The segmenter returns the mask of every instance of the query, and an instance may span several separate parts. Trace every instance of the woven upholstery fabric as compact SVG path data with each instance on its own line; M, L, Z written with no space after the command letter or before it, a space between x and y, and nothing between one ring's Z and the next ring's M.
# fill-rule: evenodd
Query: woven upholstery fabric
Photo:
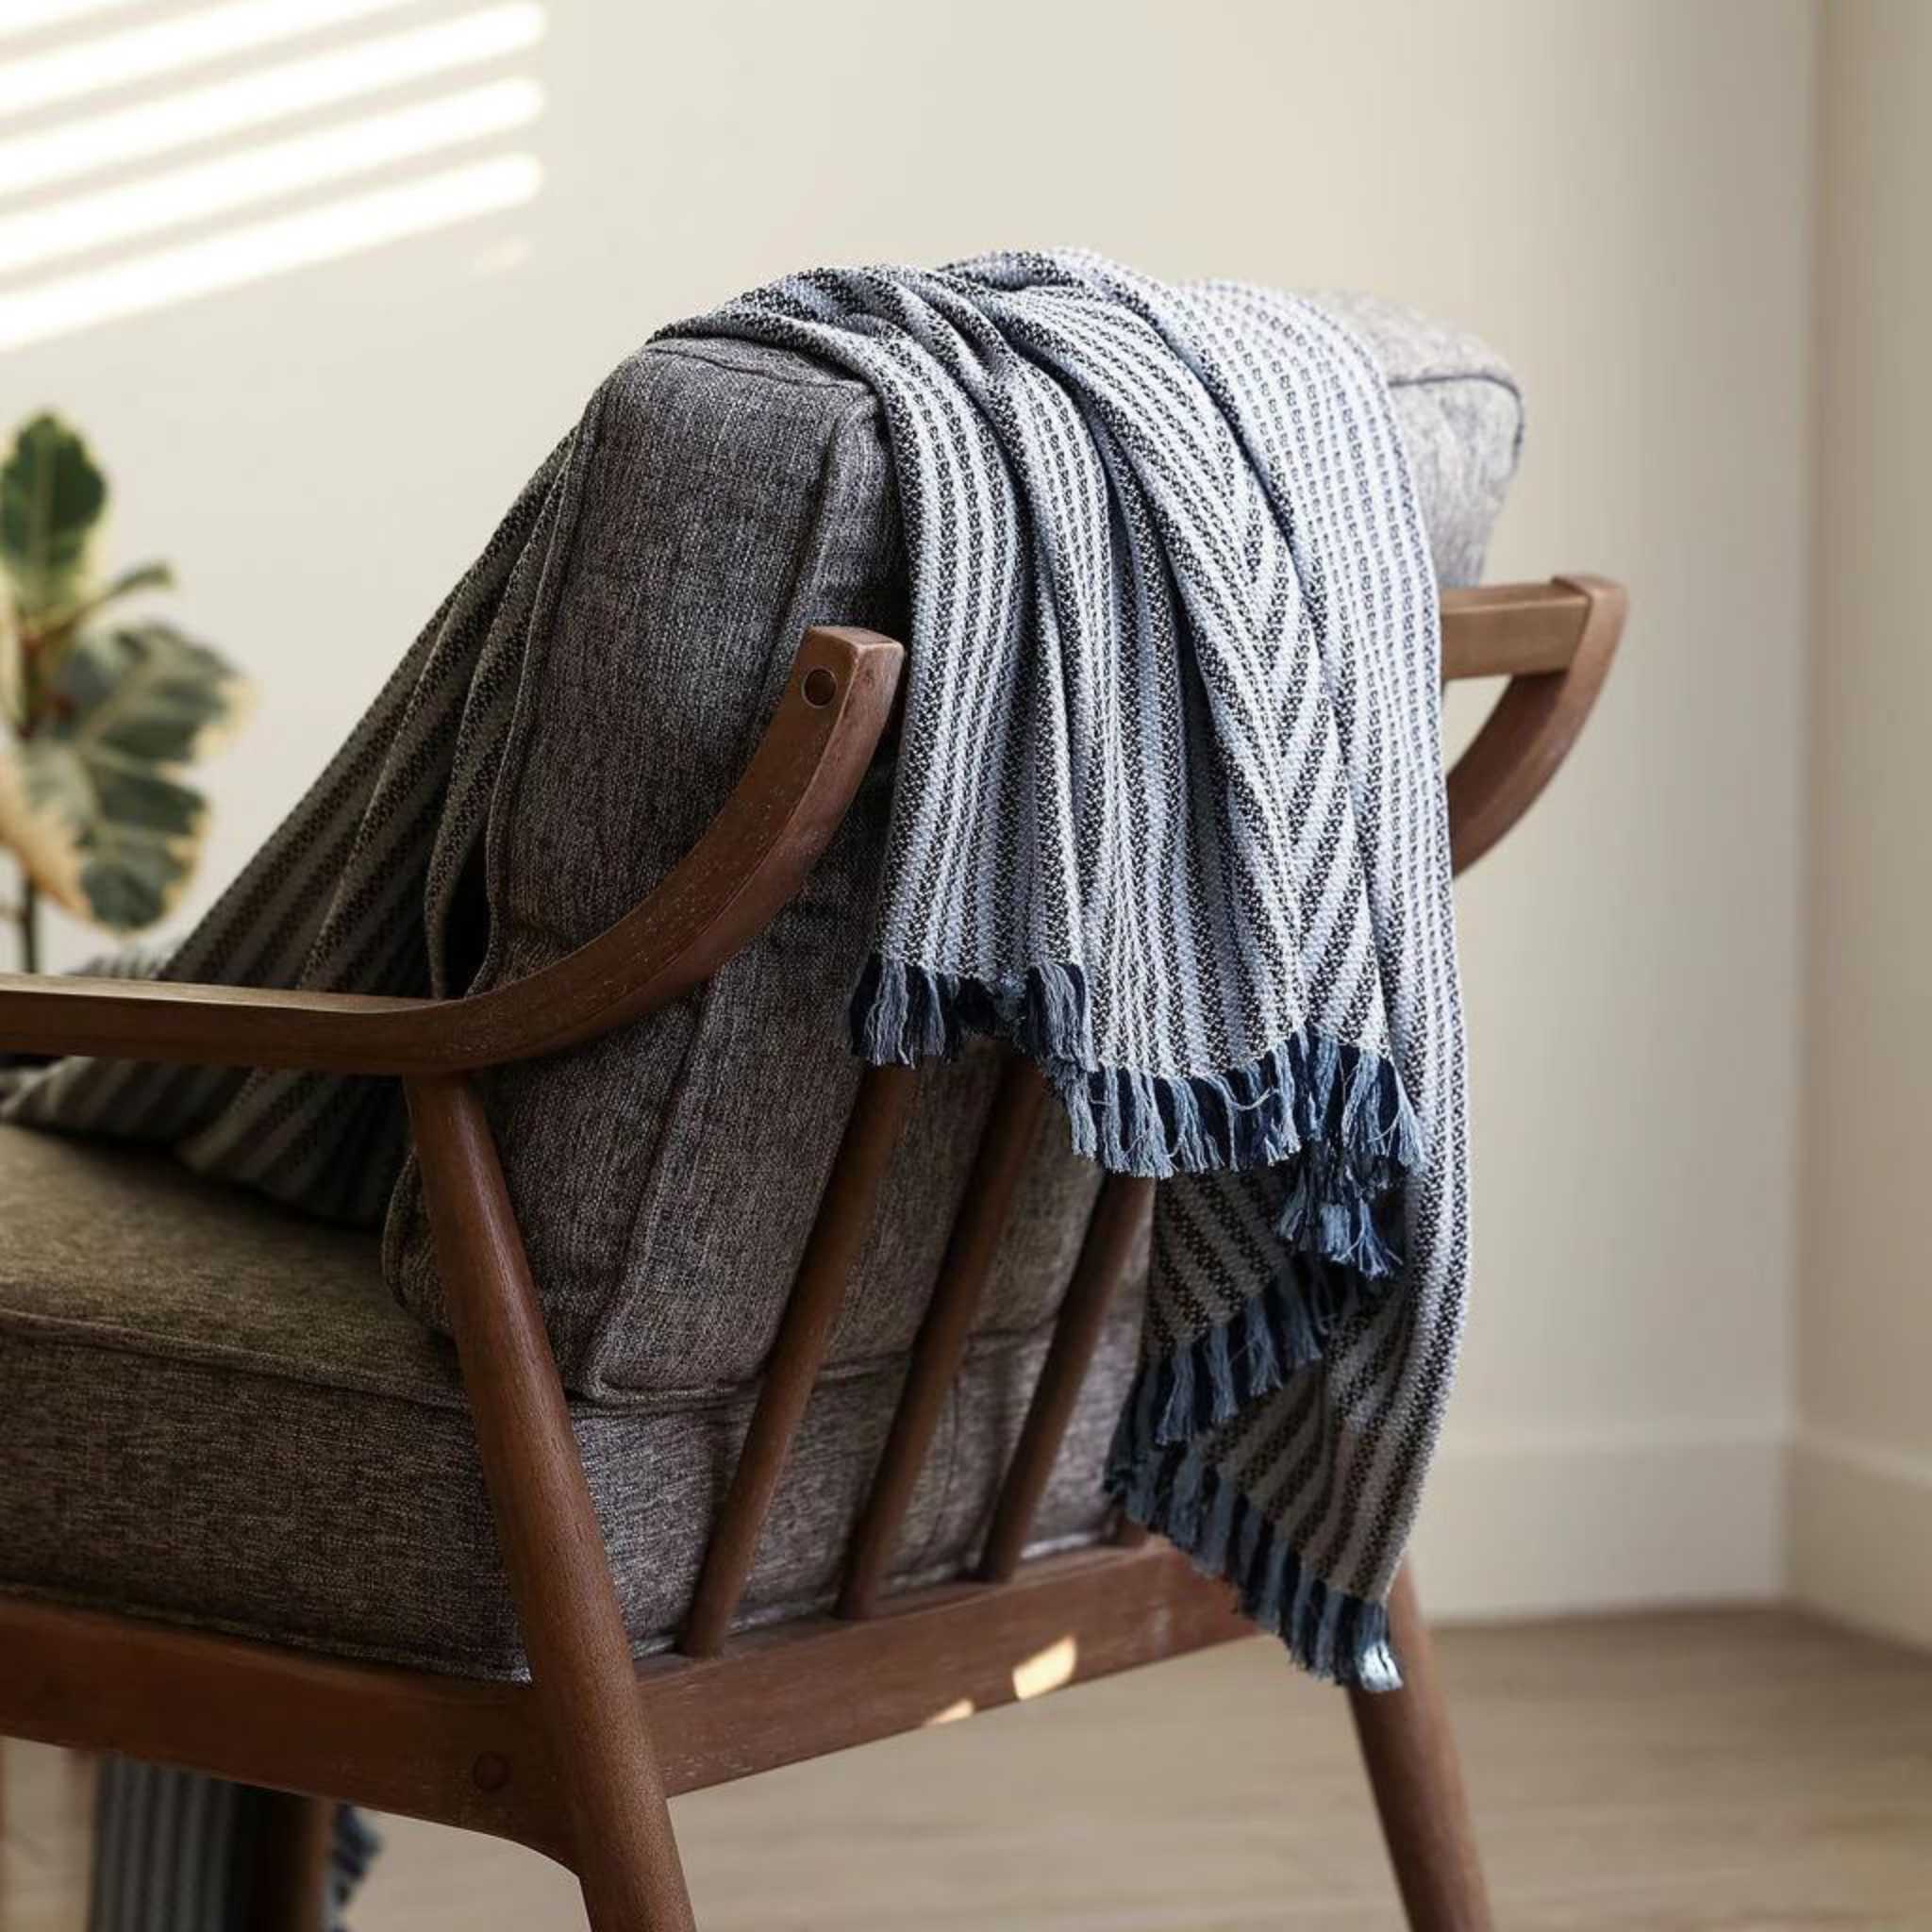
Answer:
M0 1588L364 1657L479 1676L518 1675L523 1663L451 1351L384 1294L374 1238L314 1224L151 1156L0 1126ZM634 1643L641 1653L666 1642L687 1607L703 1545L750 1413L749 1391L724 1397L574 1405L574 1421ZM895 1401L900 1366L851 1364L828 1376L809 1407L746 1594L746 1622L824 1607ZM903 1582L954 1574L974 1554L1048 1339L1040 1326L987 1329L975 1340L911 1506L897 1569ZM1091 1539L1102 1521L1099 1469L1135 1350L1137 1291L1120 1300L1038 1522L1041 1548ZM1037 1228L1037 1200L1016 1240Z
M468 977L453 957L449 980L482 991L548 965L624 915L696 840L743 767L808 624L851 622L902 633L906 590L887 451L872 392L790 352L727 341L658 342L610 377L550 647L520 703L519 726L498 783L484 861L490 947ZM848 1046L847 1004L866 952L891 785L879 766L799 898L701 991L669 1011L564 1056L491 1074L486 1091L553 1336L571 1387L591 1395L719 1391L743 1383L768 1352L860 1071ZM1440 579L1473 580L1521 442L1521 403L1505 367L1480 344L1368 297L1321 298L1368 340L1389 374ZM882 1358L908 1347L991 1091L981 1072L928 1069L899 1174L920 1174L918 1194L892 1188L829 1355L837 1366ZM1052 1308L1097 1177L1064 1152L1041 1184L1067 1210L1037 1217L1058 1240L1008 1253L988 1319L1024 1328ZM413 1173L406 1172L389 1215L386 1270L406 1306L444 1325L426 1221Z

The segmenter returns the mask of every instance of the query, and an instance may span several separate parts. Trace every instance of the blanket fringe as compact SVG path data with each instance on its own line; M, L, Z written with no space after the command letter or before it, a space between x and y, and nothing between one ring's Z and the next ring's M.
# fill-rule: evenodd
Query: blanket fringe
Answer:
M1424 1153L1420 1126L1394 1064L1384 1056L1311 1029L1303 1029L1242 1066L1224 1073L1170 1075L1120 1068L1091 1069L1085 977L1076 965L1037 965L1012 980L991 983L874 955L854 993L851 1020L855 1049L869 1064L908 1063L953 1055L973 1033L1005 1038L1040 1064L1066 1104L1075 1151L1115 1172L1165 1179L1178 1174L1291 1165L1293 1178L1276 1229L1291 1249L1380 1278L1400 1267L1390 1213L1398 1176L1420 1166Z
M1257 1505L1209 1462L1199 1446L1159 1445L1139 1430L1149 1411L1143 1404L1129 1401L1109 1460L1107 1488L1129 1518L1174 1543L1202 1573L1231 1583L1244 1615L1283 1641L1296 1663L1322 1679L1378 1692L1401 1688L1384 1604L1333 1587L1313 1573Z
M1181 1442L1231 1420L1246 1407L1277 1391L1288 1376L1323 1359L1333 1338L1379 1290L1357 1272L1306 1254L1290 1255L1279 1276L1247 1300L1228 1321L1211 1326L1171 1353L1143 1364L1127 1404L1145 1403L1151 1420L1141 1432L1156 1448Z

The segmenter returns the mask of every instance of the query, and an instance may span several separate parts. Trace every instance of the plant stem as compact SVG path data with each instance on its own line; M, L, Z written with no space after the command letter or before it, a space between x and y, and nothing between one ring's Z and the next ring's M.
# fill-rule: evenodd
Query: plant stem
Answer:
M37 886L31 877L24 876L17 911L21 970L27 974L39 972L39 934L38 930L39 894Z

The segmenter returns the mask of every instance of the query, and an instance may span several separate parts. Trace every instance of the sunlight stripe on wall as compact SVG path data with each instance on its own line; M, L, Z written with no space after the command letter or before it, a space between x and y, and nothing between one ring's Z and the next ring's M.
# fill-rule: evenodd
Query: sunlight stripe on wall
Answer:
M0 197L234 132L526 48L543 36L543 9L532 0L517 1L248 75L0 142Z
M541 168L533 155L515 154L441 172L401 186L344 198L304 212L235 229L201 242L134 257L112 266L36 285L0 298L0 351L267 278L281 272L341 258L529 202L541 188Z
M229 4L173 16L0 64L0 113L26 111L197 64L398 8L408 0L229 0Z
M0 215L0 275L59 259L193 221L259 205L276 197L528 124L541 113L543 96L536 81L515 77L273 143L251 147L211 161L147 176L90 195L74 197L11 216Z
M0 9L0 39L19 36L50 26L125 9L135 0L8 0Z

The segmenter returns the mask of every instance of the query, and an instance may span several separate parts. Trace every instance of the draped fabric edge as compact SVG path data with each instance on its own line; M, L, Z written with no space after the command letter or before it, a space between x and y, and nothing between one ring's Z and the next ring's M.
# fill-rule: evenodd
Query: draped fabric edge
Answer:
M1206 1434L1325 1357L1329 1342L1398 1277L1401 1186L1425 1157L1421 1129L1394 1063L1387 1057L1307 1028L1241 1068L1174 1075L1089 1064L1085 979L1076 965L1049 962L1000 982L966 977L873 954L852 996L854 1050L870 1064L908 1064L956 1055L970 1035L996 1038L1037 1063L1066 1107L1075 1150L1111 1172L1166 1179L1177 1174L1285 1164L1291 1176L1281 1218L1282 1265L1230 1319L1159 1349L1152 1338L1124 1406L1106 1465L1106 1488L1129 1519L1168 1539L1202 1571L1232 1584L1246 1617L1282 1641L1298 1665L1324 1680L1376 1690L1401 1688L1384 1605L1333 1586L1314 1572L1264 1510L1214 1466Z

